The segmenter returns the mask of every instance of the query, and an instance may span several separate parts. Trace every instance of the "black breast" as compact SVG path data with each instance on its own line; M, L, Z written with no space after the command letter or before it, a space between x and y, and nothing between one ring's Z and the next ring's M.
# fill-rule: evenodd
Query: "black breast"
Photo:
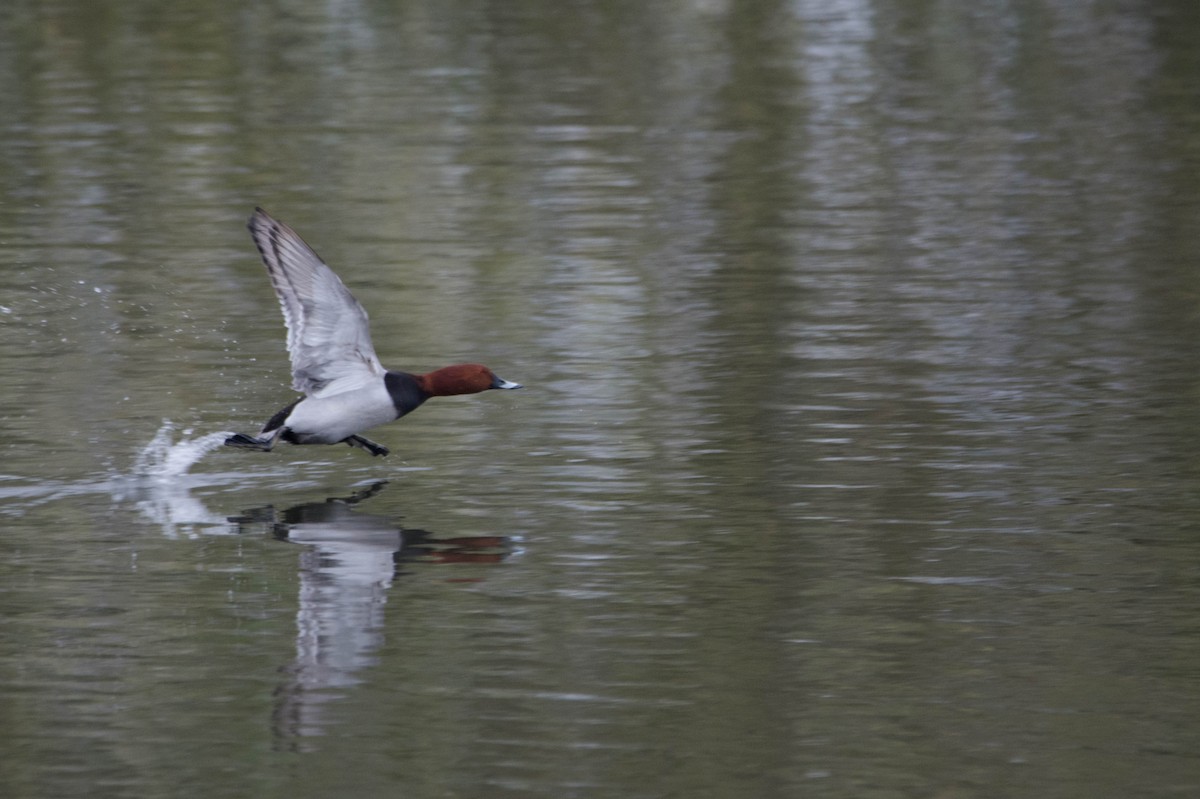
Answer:
M387 371L383 380L397 412L397 418L405 415L420 406L430 396L421 389L414 376L408 373Z

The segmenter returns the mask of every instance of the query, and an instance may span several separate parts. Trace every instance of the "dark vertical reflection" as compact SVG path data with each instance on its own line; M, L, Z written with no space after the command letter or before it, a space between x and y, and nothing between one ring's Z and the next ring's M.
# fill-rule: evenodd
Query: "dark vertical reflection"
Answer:
M693 755L679 779L699 793L719 774L753 763L747 785L768 794L781 788L793 739L788 715L779 713L780 690L787 681L778 636L779 611L795 602L790 583L797 577L782 566L807 548L801 530L790 522L790 506L798 499L791 466L795 444L780 412L789 400L788 321L800 299L791 275L798 256L790 229L806 188L797 160L808 144L794 49L801 30L786 4L767 0L732 2L719 23L720 49L728 55L728 68L714 95L707 135L722 143L706 178L706 210L712 221L697 254L712 256L713 268L696 289L713 298L711 315L703 322L706 345L690 390L698 395L707 415L708 454L694 465L724 498L717 504L703 503L710 518L702 543L728 567L700 569L687 584L691 601L706 609L690 621L699 638L695 653L702 675L688 694L692 707L679 717L679 745Z

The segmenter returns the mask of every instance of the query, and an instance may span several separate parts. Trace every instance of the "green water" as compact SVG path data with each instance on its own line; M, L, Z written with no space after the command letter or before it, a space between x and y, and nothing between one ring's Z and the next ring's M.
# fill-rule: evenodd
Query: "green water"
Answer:
M936 797L1184 797L1200 793L1200 355L1198 16L1191 3L668 2L664 3L102 2L13 2L0 11L0 789L3 797ZM385 461L346 447L287 447L266 455L205 446L224 430L251 431L292 397L279 307L243 224L257 204L299 229L367 308L382 363L414 372L464 360L484 362L526 390L440 400L368 435L393 450Z

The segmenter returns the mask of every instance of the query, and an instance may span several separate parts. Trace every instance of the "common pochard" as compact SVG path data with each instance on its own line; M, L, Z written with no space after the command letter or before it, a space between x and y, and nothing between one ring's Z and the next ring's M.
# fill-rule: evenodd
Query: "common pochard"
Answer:
M367 313L342 282L296 232L258 207L247 225L264 262L281 305L288 333L287 346L292 366L293 388L305 395L274 414L256 437L238 433L227 437L225 445L269 452L279 440L294 444L332 444L340 442L359 447L377 456L386 456L390 450L359 435L362 431L397 419L413 411L431 397L478 393L491 389L517 389L523 386L503 379L481 364L458 364L420 375L386 370L377 358L371 341Z

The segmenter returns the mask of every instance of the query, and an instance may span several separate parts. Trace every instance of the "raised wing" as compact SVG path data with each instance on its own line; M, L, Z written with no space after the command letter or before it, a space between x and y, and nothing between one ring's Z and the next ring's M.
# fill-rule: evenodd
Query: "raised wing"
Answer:
M293 230L258 207L247 225L265 263L280 302L288 331L287 346L292 366L293 388L313 397L329 396L356 388L383 375L384 370L374 351L370 337L367 313L335 274Z

